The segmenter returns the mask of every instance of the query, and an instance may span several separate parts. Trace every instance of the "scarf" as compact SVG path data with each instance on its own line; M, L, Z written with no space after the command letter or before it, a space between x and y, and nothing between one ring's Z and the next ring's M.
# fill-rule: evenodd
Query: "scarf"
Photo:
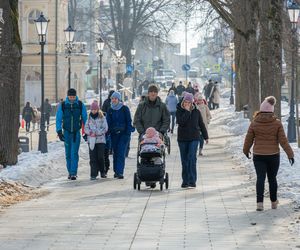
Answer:
M93 114L94 113L90 113L90 117L93 117L91 118L96 119L99 115L99 113Z
M111 108L114 110L120 110L122 108L123 104L122 102L118 102L117 104L111 103Z

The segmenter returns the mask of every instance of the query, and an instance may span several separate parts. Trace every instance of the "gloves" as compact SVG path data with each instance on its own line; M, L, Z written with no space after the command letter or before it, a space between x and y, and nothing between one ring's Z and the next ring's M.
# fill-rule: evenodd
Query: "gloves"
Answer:
M60 141L65 141L65 138L62 132L62 130L60 130L57 132L58 138L59 136Z
M289 158L289 163L290 161L291 167L294 163L294 158Z
M248 153L244 155L249 159L251 159L251 152L248 152Z
M85 134L82 136L85 141L87 141L87 134Z

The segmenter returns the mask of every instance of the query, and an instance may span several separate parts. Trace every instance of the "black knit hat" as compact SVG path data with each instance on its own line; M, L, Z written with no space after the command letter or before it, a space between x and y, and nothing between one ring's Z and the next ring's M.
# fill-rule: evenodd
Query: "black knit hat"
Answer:
M76 96L77 94L76 95L76 90L72 88L70 88L67 93L67 96Z
M159 93L158 92L158 87L155 85L150 85L148 88L148 93L153 92Z

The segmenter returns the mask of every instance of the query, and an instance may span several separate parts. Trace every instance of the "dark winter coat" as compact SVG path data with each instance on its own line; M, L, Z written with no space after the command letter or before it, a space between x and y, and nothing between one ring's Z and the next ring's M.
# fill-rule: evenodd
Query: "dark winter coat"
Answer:
M208 138L208 134L200 112L195 106L193 103L192 110L188 111L182 107L182 103L177 104L176 118L178 125L178 136L177 140L180 141L190 141L199 140L200 138L200 132L205 140L209 139Z
M147 97L144 102L139 103L139 104L135 113L134 120L134 125L138 132L138 133L143 134L146 130L147 128L152 127L153 127L158 131L162 133L166 133L169 128L170 122L170 114L167 108L165 102L164 104L158 96L156 100L154 103L149 102L149 100Z
M168 91L168 95L172 89L173 90L175 95L177 94L177 88L174 86L172 86Z
M289 144L284 131L281 121L274 116L274 113L265 113L261 112L257 114L257 115L251 123L248 130L247 134L245 138L243 150L244 154L248 154L253 144L254 144L253 150L253 154L262 155L272 155L280 153L279 143L290 159L294 157L293 151Z
M22 115L23 119L27 122L31 122L31 120L35 117L34 113L33 108L28 105L27 105L23 108L23 112Z
M102 110L104 113L108 113L107 112L111 105L111 96L114 92L115 91L110 91L107 99L103 102L102 106Z
M204 92L206 98L209 99L213 97L214 83L212 82L210 82L207 86L205 90L205 94Z
M188 86L185 91L190 93L194 95L195 93L195 91L193 87L192 86Z
M178 85L176 89L176 94L179 96L181 96L183 92L184 92L186 88L182 85Z
M132 127L132 121L130 111L128 107L124 105L119 110L115 110L111 108L108 109L106 116L108 127L109 133L113 135L118 134L124 134L130 136L133 130Z
M50 115L51 111L52 111L52 107L50 103L49 105L49 102L45 102L44 105L44 110L46 115Z

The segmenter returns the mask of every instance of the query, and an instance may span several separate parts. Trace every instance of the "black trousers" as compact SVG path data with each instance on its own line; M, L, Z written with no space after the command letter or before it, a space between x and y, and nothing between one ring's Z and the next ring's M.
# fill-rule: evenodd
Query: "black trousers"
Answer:
M28 121L25 121L26 125L25 124L26 130L26 132L29 132L30 130L30 123L32 122Z
M277 175L280 163L280 157L279 153L274 155L255 155L253 156L253 160L256 172L257 178L256 186L257 202L263 202L264 196L264 189L265 179L267 175L269 186L270 200L273 202L277 200L277 187L278 189L277 181L276 177Z
M104 158L105 170L106 174L110 168L110 159L109 161L110 148L106 147L105 146L104 154Z
M96 143L94 149L92 150L89 149L90 161L90 170L91 168L90 176L93 177L97 177L99 172L102 174L105 174L104 155L105 145L104 143Z

